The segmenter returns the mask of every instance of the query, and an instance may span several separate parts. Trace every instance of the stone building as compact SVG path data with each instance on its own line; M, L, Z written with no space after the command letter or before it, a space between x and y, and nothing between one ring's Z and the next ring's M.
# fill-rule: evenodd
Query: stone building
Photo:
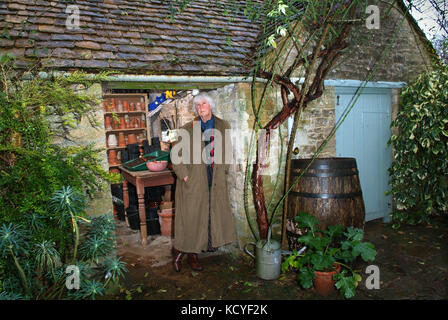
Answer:
M251 107L250 57L255 52L261 24L246 17L241 8L245 1L211 1L203 0L193 1L185 7L182 13L176 13L177 8L168 1L96 0L81 0L71 3L65 1L9 0L0 2L0 25L4 34L0 39L0 54L11 53L15 55L19 66L24 66L37 57L44 59L48 67L69 72L81 69L93 73L103 70L113 70L119 72L107 81L92 88L100 99L105 93L120 92L146 92L149 101L166 90L185 92L184 96L164 108L163 117L170 119L175 102L179 127L193 118L191 89L209 92L216 99L217 115L229 121L240 137L234 145L234 153L247 159L251 128L255 119ZM383 1L370 1L379 6L381 12L388 12L378 29L367 29L354 32L352 44L345 52L341 61L329 75L325 83L326 90L321 98L313 102L302 115L295 145L300 150L299 157L311 157L331 130L358 87L362 84L370 70L376 68L375 75L362 92L357 104L336 135L326 146L320 157L356 156L364 193L376 197L371 203L366 199L366 206L372 206L368 219L384 218L390 201L382 194L387 186L387 167L392 159L386 144L388 138L390 121L399 108L398 94L401 87L429 68L434 55L431 45L410 15L406 14L402 1L391 1L394 5L390 11ZM240 248L252 238L244 205L244 186L246 162L242 160L233 166L229 178L229 192ZM265 191L268 198L275 189L278 169L284 169L284 163L279 162L280 146L286 147L291 120L271 136L269 168L265 173ZM106 148L105 132L92 130L82 124L76 133L78 142L94 142L99 147ZM111 193L107 190L97 195L89 211L102 213L112 208ZM268 97L264 121L281 107L280 95L276 92ZM274 198L278 200L282 195L283 170ZM104 122L103 106L98 105L98 121ZM368 132L353 135L354 130L370 128ZM374 167L367 165L374 162L371 157L378 156L379 163ZM104 151L104 168L108 167L106 151ZM73 15L79 13L79 27ZM381 181L371 180L380 175ZM253 211L253 206L249 200L249 209Z

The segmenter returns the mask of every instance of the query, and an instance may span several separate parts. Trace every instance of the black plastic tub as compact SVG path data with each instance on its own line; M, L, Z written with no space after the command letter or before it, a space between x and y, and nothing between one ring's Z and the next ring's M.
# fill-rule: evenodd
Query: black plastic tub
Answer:
M146 208L146 219L147 231L148 235L157 235L161 233L159 219L158 220L157 208ZM138 210L137 206L129 206L126 211L130 228L133 230L140 230L140 219Z

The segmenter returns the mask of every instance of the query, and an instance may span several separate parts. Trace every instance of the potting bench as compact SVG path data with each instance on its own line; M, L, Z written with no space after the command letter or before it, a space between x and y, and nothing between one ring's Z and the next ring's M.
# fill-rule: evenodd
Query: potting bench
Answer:
M175 184L175 176L174 171L168 169L158 172L153 172L148 170L140 171L130 171L122 166L118 166L124 179L123 184L123 196L124 208L126 209L129 205L128 183L133 184L136 188L138 200L138 209L140 220L140 233L142 246L146 246L147 242L147 232L146 217L144 195L145 191L145 187L151 187L169 185Z

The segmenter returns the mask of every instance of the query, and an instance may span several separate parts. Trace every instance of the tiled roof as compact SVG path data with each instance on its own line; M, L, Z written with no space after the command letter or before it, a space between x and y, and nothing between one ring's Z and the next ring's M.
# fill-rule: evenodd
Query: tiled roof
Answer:
M19 63L23 63L34 57L50 57L50 65L66 70L81 68L90 70L113 69L129 73L161 74L246 75L249 69L248 59L255 50L261 26L257 21L252 21L241 11L245 1L233 0L192 0L181 13L169 15L179 7L170 5L186 1L128 0L88 0L66 1L11 0L0 2L0 55L9 52L20 58ZM76 5L80 12L80 29L70 31L66 26L66 22L71 12L65 13L68 5ZM264 2L261 0L247 0L259 5Z

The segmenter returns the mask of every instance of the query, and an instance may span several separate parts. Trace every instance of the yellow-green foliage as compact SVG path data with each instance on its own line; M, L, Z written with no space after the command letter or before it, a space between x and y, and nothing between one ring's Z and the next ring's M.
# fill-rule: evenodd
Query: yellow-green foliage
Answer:
M398 129L398 133L393 135L389 142L394 147L394 160L389 172L391 176L391 192L397 204L397 210L393 216L397 223L403 222L416 223L426 219L428 215L434 212L446 212L448 208L446 201L448 194L447 178L448 168L448 66L444 65L436 68L432 73L422 75L412 84L403 90L401 96L401 104L402 108L397 117L392 123L392 127Z

